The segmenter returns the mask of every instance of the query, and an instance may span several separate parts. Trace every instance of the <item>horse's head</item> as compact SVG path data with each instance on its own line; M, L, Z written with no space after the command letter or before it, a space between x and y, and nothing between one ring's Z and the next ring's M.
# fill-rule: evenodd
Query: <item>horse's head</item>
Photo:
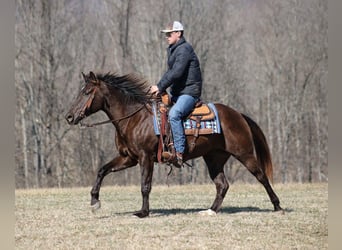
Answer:
M65 116L66 120L70 125L74 125L78 124L81 120L90 115L98 111L102 108L102 102L103 104L102 98L100 92L101 83L93 72L90 72L89 75L85 75L82 71L82 73L85 83L84 87L81 90L72 105L70 109Z

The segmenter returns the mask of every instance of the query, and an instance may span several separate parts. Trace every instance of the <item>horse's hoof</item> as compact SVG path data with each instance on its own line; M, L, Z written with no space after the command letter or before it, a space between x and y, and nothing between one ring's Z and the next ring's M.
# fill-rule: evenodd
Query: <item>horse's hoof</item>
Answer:
M94 213L101 208L101 202L99 201L98 200L95 204L91 205L91 211Z
M143 218L148 216L149 214L149 212L143 211L139 211L133 214L133 215L139 218Z
M282 215L286 214L285 213L285 210L283 209L279 209L281 210L275 210L274 212L278 213Z
M199 215L206 216L212 216L217 214L214 210L210 209L208 209L206 210L201 211L200 210Z
M274 212L280 212L280 214L285 214L285 210L283 209L278 205L277 205L275 206L274 207Z

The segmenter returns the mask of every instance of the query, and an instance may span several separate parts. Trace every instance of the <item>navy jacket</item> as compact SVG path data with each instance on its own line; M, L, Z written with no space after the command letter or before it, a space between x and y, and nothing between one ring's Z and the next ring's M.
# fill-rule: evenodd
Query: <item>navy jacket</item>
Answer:
M194 51L191 45L182 37L177 43L169 46L168 49L168 68L167 72L163 75L161 79L157 85L160 93L165 92L168 87L172 87L171 88L170 92L172 96L179 96L183 94L187 94L197 98L201 97L202 85L202 79L199 61L197 56Z

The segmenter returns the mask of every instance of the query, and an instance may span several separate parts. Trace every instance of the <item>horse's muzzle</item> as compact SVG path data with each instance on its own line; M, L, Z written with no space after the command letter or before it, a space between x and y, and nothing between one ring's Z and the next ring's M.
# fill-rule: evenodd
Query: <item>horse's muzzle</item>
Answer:
M65 115L65 118L70 126L71 125L72 125L74 121L74 116L72 114L68 113Z
M86 117L86 116L83 111L82 113L81 111L80 115L79 113L68 112L65 116L65 118L67 121L69 125L77 125L80 121Z

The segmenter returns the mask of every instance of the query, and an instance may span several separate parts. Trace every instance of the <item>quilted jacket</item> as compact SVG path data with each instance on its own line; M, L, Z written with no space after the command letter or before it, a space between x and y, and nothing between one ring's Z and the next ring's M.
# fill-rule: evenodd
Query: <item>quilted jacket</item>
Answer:
M199 60L192 47L183 36L177 43L169 46L168 49L168 68L167 72L163 75L161 79L157 85L160 93L165 92L168 87L170 87L170 92L172 96L179 96L183 94L187 94L197 98L201 97L202 85L202 79Z

